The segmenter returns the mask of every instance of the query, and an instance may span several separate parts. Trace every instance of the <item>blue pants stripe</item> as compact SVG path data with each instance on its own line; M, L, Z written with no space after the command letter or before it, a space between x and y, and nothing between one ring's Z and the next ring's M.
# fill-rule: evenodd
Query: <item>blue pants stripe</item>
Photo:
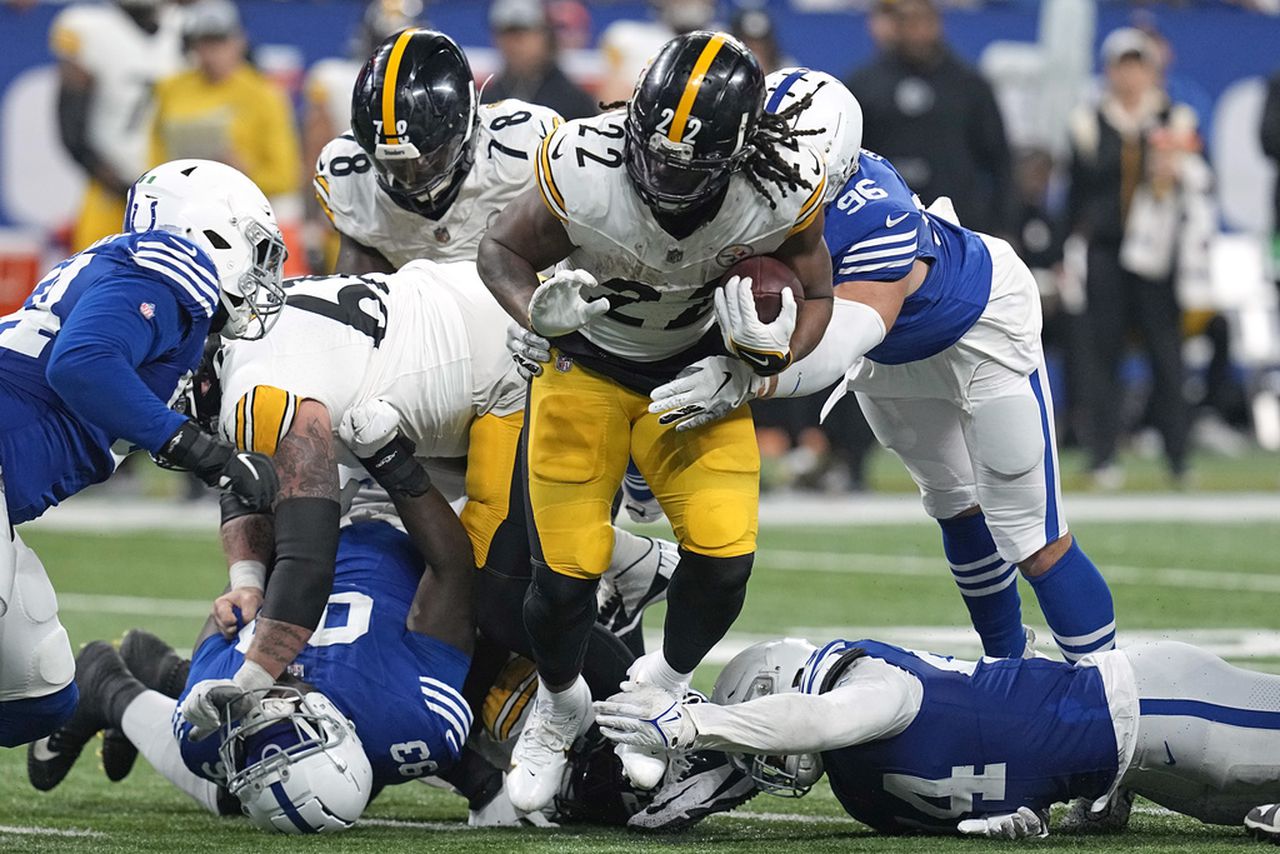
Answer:
M1029 378L1032 390L1039 407L1045 445L1044 460L1046 495L1045 542L1052 543L1059 538L1060 525L1056 497L1055 468L1053 454L1055 440L1050 430L1047 404L1044 397L1040 379L1040 370L1033 371Z

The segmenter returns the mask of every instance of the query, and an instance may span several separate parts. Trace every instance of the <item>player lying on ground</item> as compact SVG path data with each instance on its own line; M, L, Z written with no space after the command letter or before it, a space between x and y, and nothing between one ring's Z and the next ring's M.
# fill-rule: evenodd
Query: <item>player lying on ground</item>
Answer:
M789 639L755 644L731 660L717 680L711 704L686 705L652 686L636 686L597 706L597 719L605 735L623 744L678 751L710 748L728 751L749 770L762 790L801 795L825 772L838 801L859 821L885 833L956 833L1017 838L1047 835L1049 806L1078 797L1095 800L1095 810L1126 818L1134 793L1206 823L1238 824L1252 805L1280 794L1280 676L1241 670L1194 646L1173 642L1145 644L1089 655L1075 665L1038 658L966 661L903 649L874 641L831 641L819 649L804 641Z
M228 166L199 159L167 162L143 175L131 190L124 234L106 238L53 268L18 311L0 319L0 604L0 746L17 746L52 732L72 712L76 701L73 654L57 615L56 597L39 560L14 529L88 486L108 479L120 455L141 447L166 466L192 471L209 485L222 488L257 510L269 507L277 492L271 462L256 454L243 454L167 407L182 378L197 367L207 334L258 338L268 330L283 301L280 280L285 248L268 200L248 178Z
M590 725L589 689L581 677L582 650L594 620L596 583L611 560L611 504L631 456L658 498L680 542L680 562L672 578L662 649L638 661L631 677L683 691L691 672L732 623L741 609L756 547L759 456L747 409L675 439L647 410L649 393L691 363L724 347L712 315L713 294L724 272L745 255L773 253L797 275L807 301L793 300L777 321L765 325L752 310L731 333L736 353L764 374L775 373L818 342L830 313L830 262L822 237L823 160L776 117L763 115L764 77L750 51L725 33L696 32L671 40L646 68L626 109L564 124L544 140L535 164L539 190L519 197L500 214L481 241L477 263L484 281L518 324L554 342L554 368L534 377L530 389L527 459L535 569L523 612L541 677L534 714L516 749L507 785L513 804L531 810L550 802L569 747ZM628 751L622 759L633 782L653 787L663 776L663 759ZM564 261L568 268L541 284L536 273Z
M924 209L891 163L861 147L861 111L856 100L836 78L807 69L786 69L770 75L767 109L778 112L810 98L812 104L795 120L798 128L821 131L808 139L826 153L829 174L825 229L833 260L835 308L827 333L812 354L775 377L759 379L736 360L716 355L653 394L652 412L668 412L667 420L717 418L751 397L802 396L820 391L848 374L827 408L851 389L879 441L902 460L921 492L926 512L940 523L945 555L988 656L1019 656L1024 645L1017 580L1018 569L1027 577L1062 653L1069 660L1115 646L1115 613L1107 583L1068 531L1061 494L1053 410L1040 339L1041 312L1036 280L1005 241L960 227L946 210ZM740 306L751 299L748 286L726 294Z

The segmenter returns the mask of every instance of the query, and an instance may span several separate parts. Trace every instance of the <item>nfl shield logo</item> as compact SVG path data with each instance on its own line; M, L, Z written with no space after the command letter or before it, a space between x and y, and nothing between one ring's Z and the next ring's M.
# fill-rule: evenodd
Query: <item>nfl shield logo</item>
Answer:
M573 360L571 356L562 353L557 355L555 367L558 372L567 373L572 368Z
M442 226L436 228L433 233L434 238L438 243L443 244L447 243L451 240L451 235L446 227Z
M670 248L667 253L666 258L667 263L678 263L682 261L683 257L683 251L679 248Z
M153 319L155 312L155 304L148 302L142 302L139 306L139 311L144 318L148 320Z

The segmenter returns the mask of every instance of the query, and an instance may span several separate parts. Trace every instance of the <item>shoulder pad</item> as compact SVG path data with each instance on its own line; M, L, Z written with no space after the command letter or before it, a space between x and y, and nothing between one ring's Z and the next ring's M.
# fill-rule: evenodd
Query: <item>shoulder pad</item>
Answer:
M840 639L832 641L816 650L810 657L802 671L797 689L800 693L817 694L829 689L830 685L838 675L830 676L839 664L842 672L853 660L866 654L855 642Z
M149 231L128 236L129 256L135 265L172 288L186 308L201 317L212 317L220 301L220 287L216 268L206 253L194 243L172 233L161 231Z
M374 217L376 181L370 180L369 173L373 167L368 155L350 135L344 134L327 143L318 157L313 180L313 190L322 209L338 231L358 240L364 233Z
M537 183L544 202L554 215L567 222L576 204L590 198L592 189L597 190L614 177L614 170L623 168L623 113L615 111L596 116L563 123L544 139L538 150L535 166Z
M224 402L222 428L226 438L242 450L274 455L279 443L289 431L296 413L299 400L297 396L277 387L265 385L257 385L244 394L232 405L228 406L229 402Z
M804 199L800 203L792 226L788 235L802 231L812 224L823 207L826 189L827 175L825 162L821 154L801 141L796 151L785 147L780 149L784 159L795 166L800 174L809 185L808 189L802 186L788 194L789 198Z

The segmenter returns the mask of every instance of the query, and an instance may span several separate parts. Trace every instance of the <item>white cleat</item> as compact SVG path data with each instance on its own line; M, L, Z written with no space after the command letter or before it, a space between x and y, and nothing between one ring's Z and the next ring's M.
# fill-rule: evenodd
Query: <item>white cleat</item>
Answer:
M597 620L614 634L622 637L637 628L647 607L665 600L670 579L680 559L678 546L670 541L633 534L619 529L615 535L614 565L610 566L602 577L597 594L598 613Z
M575 705L570 713L564 715L554 714L539 695L513 749L510 768L505 779L506 794L512 806L521 813L532 813L548 806L559 791L568 765L568 754L576 740L588 731L594 718L590 692L584 679L580 677L567 691Z

